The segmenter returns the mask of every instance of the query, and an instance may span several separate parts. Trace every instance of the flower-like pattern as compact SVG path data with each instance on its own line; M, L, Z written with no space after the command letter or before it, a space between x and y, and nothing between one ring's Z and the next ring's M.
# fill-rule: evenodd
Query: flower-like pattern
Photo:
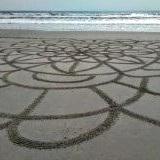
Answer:
M94 138L108 130L116 123L120 114L124 114L136 119L158 126L160 126L160 121L143 114L140 114L129 109L134 104L147 94L159 98L160 92L153 84L154 83L158 84L160 75L160 42L156 41L116 40L86 40L64 39L27 39L23 40L19 39L7 41L2 39L0 42L0 91L9 90L13 86L17 88L26 89L30 92L37 91L39 95L28 105L24 107L23 111L16 113L0 112L0 117L7 121L0 123L0 129L6 129L11 142L20 146L38 149L45 149L64 148L84 142ZM25 122L41 121L42 123L45 121L67 120L74 119L90 118L102 114L106 114L106 119L100 124L80 134L67 139L44 141L46 140L39 140L23 136L19 128ZM80 100L83 96L83 91L98 97L98 101L104 102L103 106L88 110L84 108L81 112L58 114L38 114L34 112L53 91L61 92L65 94L71 92L78 94ZM124 93L120 93L121 98L112 95L111 93L115 91L117 93L120 87L118 86L127 88L128 90L135 91L132 95ZM43 103L43 108L45 108L48 104ZM53 109L57 104L53 102ZM55 97L53 93L51 97Z

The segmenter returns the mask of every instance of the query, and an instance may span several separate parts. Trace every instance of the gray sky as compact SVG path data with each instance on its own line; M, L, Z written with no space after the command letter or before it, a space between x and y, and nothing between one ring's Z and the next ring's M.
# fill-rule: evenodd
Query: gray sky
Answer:
M0 0L0 10L107 10L105 11L110 10L160 10L160 0Z

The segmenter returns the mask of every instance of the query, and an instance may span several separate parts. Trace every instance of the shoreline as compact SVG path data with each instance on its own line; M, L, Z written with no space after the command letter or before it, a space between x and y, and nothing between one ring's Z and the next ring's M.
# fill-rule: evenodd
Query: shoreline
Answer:
M46 31L28 30L23 30L5 29L0 29L0 38L30 38L37 39L46 38L50 39L55 38L61 38L80 39L109 39L113 40L124 39L143 40L160 40L160 32L115 32L97 31Z

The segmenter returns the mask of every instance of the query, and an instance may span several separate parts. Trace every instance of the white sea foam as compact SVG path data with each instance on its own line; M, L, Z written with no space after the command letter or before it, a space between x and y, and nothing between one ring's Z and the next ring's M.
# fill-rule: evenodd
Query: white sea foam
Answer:
M149 31L155 31L155 28L157 29L156 31L160 31L160 12L153 11L155 12L0 12L0 28L5 27L13 29L13 26L18 28L21 26L22 29L28 27L29 29L32 25L33 26L35 27L30 29L39 29L41 24L41 26L42 30L79 30L79 28L82 30L110 30L111 27L114 28L119 31L123 30L128 31L128 28L134 30L132 31L137 31L137 25L138 27L138 31L140 27L142 31L147 28L148 28ZM56 26L60 26L57 29ZM30 27L29 26L28 24L30 24ZM47 28L44 27L46 26Z
M56 20L58 19L54 20L52 19L48 20L42 19L44 20L35 19L37 20L33 19L35 20L29 19L0 19L0 23L10 24L14 23L17 24L21 23L26 24L24 23L28 24L32 23L30 24L91 24L89 25L96 24L147 24L145 25L150 24L155 24L160 25L160 19L155 19L151 18L149 19L113 19L109 20L111 19L94 20L86 20L88 19L82 20L65 20L67 19Z

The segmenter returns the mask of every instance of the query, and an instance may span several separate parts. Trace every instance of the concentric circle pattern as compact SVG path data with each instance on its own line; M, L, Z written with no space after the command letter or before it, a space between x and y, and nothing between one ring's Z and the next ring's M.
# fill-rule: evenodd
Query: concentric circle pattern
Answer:
M160 91L154 84L160 82L160 42L156 41L116 40L86 40L64 39L16 39L12 40L2 39L0 41L0 93L13 87L31 91L32 92L36 91L39 95L34 98L30 104L26 106L23 111L15 113L0 112L0 118L6 119L6 122L0 123L0 129L6 129L9 137L10 141L17 145L29 148L40 149L48 149L63 148L75 145L92 139L110 129L118 120L119 114L124 114L132 118L160 127L160 121L147 115L141 114L130 110L131 106L141 100L144 96L148 95L153 96L159 99ZM67 139L44 141L26 137L21 132L21 125L26 122L41 121L39 122L49 121L82 119L87 117L91 118L102 114L106 114L106 118L102 123L89 129L82 133ZM101 107L98 106L89 110L84 108L82 112L76 112L76 108L72 113L68 113L59 114L55 113L41 114L35 114L37 109L43 104L44 109L48 105L42 102L53 92L61 92L65 94L82 92L78 99L81 99L83 92L87 92L97 97L100 102L105 105ZM119 96L123 99L122 101L110 93L114 92L118 93L118 87L124 87L135 94L132 95L121 92ZM53 108L57 105L53 102ZM112 90L108 90L110 86Z

